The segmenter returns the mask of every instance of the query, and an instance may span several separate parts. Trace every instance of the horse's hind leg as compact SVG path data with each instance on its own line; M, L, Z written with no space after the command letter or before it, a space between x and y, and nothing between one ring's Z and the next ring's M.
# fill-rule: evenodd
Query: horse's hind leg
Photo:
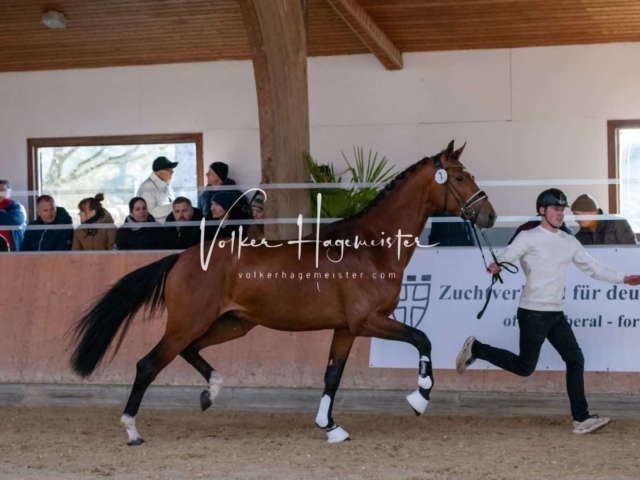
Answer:
M363 331L361 335L374 337L389 340L401 341L412 345L418 350L419 356L419 366L418 389L406 397L407 399L417 416L423 414L426 410L432 388L434 384L432 363L431 360L431 343L425 333L415 328L406 325L382 315L373 314L367 320L362 327Z
M325 429L327 434L329 443L337 443L349 439L349 434L335 423L332 417L332 411L335 395L339 386L346 362L353 344L355 337L346 330L335 330L333 338L327 367L325 375L325 388L316 419L316 425L321 428Z
M223 380L222 378L198 352L191 344L180 353L180 356L184 359L202 375L209 385L209 390L202 391L200 398L200 403L202 411L204 411L211 406L212 400L219 392L222 386ZM209 391L213 389L214 395Z
M245 336L256 324L247 319L241 318L230 313L222 316L213 323L209 328L206 333L197 339L179 354L202 375L209 385L209 389L202 392L200 396L201 409L204 411L210 407L222 388L223 380L222 376L214 369L209 364L198 352L208 346L216 345Z
M178 354L192 339L180 334L169 335L166 333L158 344L144 357L137 364L136 377L128 400L121 421L127 431L129 438L128 445L132 446L144 443L136 428L135 419L145 392L149 386L156 377Z

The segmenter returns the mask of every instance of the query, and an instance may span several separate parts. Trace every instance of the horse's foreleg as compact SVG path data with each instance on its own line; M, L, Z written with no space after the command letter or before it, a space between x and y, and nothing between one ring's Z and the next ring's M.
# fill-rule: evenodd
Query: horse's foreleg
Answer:
M166 333L159 343L143 358L137 364L136 377L127 403L121 421L128 434L129 438L128 445L132 446L144 443L137 430L135 419L145 392L149 386L156 377L178 354L191 340L181 335L168 336Z
M237 317L229 314L222 316L213 323L209 328L206 333L197 339L179 354L202 375L209 384L208 390L203 390L200 396L200 402L202 411L208 409L222 388L223 382L222 376L214 369L209 364L198 352L208 346L217 345L243 336L257 325L249 320Z
M417 416L420 415L426 411L431 391L434 385L432 361L431 360L431 352L432 348L431 343L425 333L415 328L403 324L397 321L384 316L376 315L372 315L363 325L363 335L389 340L400 341L411 344L418 350L419 356L419 366L418 389L406 397Z
M348 357L354 341L355 337L346 330L335 330L332 342L327 368L325 374L325 388L316 419L317 427L324 428L327 434L329 443L337 443L349 439L349 434L335 423L332 417L332 410L335 397Z

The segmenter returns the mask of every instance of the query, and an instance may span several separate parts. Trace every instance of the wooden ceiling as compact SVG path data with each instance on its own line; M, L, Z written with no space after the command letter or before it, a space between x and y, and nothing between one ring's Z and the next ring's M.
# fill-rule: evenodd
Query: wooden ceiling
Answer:
M22 71L208 61L230 59L250 59L250 52L238 0L54 0L46 2L39 0L0 0L0 71ZM640 41L640 0L357 0L364 11L400 52L497 48ZM335 8L335 0L309 0L309 39L308 52L310 56L368 53L369 49ZM66 14L68 24L65 30L49 30L41 21L42 14L50 9Z

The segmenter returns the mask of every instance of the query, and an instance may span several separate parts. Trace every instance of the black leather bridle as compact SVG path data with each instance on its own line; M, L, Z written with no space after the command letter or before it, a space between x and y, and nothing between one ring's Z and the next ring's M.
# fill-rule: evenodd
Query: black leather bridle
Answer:
M487 194L482 190L478 190L468 199L464 202L459 201L460 207L460 217L471 222L475 227L475 223L478 212L472 207L477 203L488 198ZM445 168L441 162L440 153L434 157L434 163L437 170L444 170L445 172L449 169L454 168L466 169L461 165L450 166ZM446 211L449 187L448 177L445 183L444 181L445 189L445 198L443 207L443 211Z
M488 200L488 196L483 190L478 190L469 199L464 202L460 202L460 217L464 220L468 220L472 225L474 234L486 268L488 271L488 266L480 240L477 231L476 222L478 213L473 206L483 200ZM487 237L484 229L480 229L481 234L489 250L495 264L513 274L519 271L518 267L509 262L498 262L497 257ZM487 295L484 306L477 316L477 319L481 319L487 307L490 300L493 287L498 281L502 284L504 283L500 274L492 274L492 281L490 286L487 291ZM440 153L434 157L434 163L436 171L441 170L447 171L450 168L459 168L464 169L465 167L461 165L450 166L445 168L441 162ZM445 195L443 211L446 212L447 201L449 186L448 171L447 173L447 179L444 183L445 187Z

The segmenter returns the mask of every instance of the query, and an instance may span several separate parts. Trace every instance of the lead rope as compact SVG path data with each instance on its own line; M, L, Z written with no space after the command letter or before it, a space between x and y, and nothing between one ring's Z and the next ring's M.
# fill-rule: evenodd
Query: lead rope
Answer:
M498 262L497 258L493 249L486 236L484 229L481 229L482 236L492 256L494 263L508 272L514 274L518 273L519 270L517 266L509 262ZM480 320L488 306L490 300L493 287L498 281L502 284L504 283L499 272L496 274L492 274L492 280L490 286L487 291L487 296L483 308L477 315L477 319ZM474 234L486 268L488 269L488 267L481 243L479 239L475 222L472 222Z

